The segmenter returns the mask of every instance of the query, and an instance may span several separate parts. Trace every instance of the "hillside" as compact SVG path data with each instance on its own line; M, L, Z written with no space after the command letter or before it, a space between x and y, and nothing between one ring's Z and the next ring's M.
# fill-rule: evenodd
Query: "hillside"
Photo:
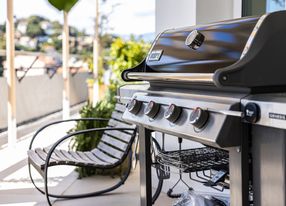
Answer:
M35 51L40 51L44 52L48 50L55 50L59 52L61 51L61 47L62 31L63 26L57 21L51 21L48 19L38 16L31 16L27 18L17 19L15 23L15 44L16 50ZM87 53L92 52L92 47L93 37L85 33L85 31L80 31L74 27L70 27L70 37L71 53L76 54L83 54ZM0 25L0 49L5 49L5 25Z

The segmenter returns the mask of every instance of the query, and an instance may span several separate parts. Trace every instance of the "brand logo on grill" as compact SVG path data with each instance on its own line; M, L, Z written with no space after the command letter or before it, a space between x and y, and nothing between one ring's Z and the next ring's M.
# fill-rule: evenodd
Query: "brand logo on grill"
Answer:
M286 120L286 115L284 114L273 113L269 113L269 118L274 119L282 120Z
M163 51L164 50L153 50L150 54L148 60L151 61L159 61L162 55Z

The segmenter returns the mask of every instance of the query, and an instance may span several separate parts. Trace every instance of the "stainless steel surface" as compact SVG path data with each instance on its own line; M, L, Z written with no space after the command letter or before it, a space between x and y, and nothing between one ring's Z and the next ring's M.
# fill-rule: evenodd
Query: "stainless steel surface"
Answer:
M229 160L230 166L229 164L230 180L230 196L231 206L249 206L249 200L248 202L249 196L249 150L248 145L249 147L249 141L248 143L249 137L248 129L245 124L242 129L243 131L241 135L242 140L241 143L240 147L235 147L229 148Z
M252 165L253 173L254 201L254 206L282 206L286 205L286 169L286 131L281 129L271 128L257 125L252 127L252 149L251 149L253 160L253 167Z
M137 91L140 93L136 93L136 96L151 94L155 96L162 96L162 95L172 98L170 97L179 98L185 98L194 100L198 100L211 102L215 102L219 99L220 102L228 103L232 104L230 103L236 102L242 97L241 94L234 94L230 96L222 93L219 93L219 95L212 95L212 93L204 92L200 92L184 93L169 92L157 91L149 91L145 90L147 91ZM226 110L218 109L214 107L212 108L207 107L205 109L211 112L222 114L229 116L238 117L243 118L244 115L243 112L238 111ZM198 105L195 107L188 107L191 109L195 109ZM127 99L131 100L132 98L133 97L129 98L129 97L125 99Z
M244 106L248 103L252 102L258 105L260 109L260 118L255 124L264 126L269 127L284 129L286 129L286 93L279 93L275 94L266 94L252 95L245 98L241 101L243 106Z
M114 97L114 98L120 101L121 100L130 100L133 98L131 97L122 97L117 95L115 96Z
M196 94L196 95L189 94L188 98L184 97L180 97L180 93L177 93L177 97L161 96L145 93L139 93L134 94L133 98L143 102L141 110L135 115L127 111L123 114L123 119L138 125L143 125L147 128L152 130L159 131L197 141L199 142L217 147L227 147L240 145L241 128L241 119L236 116L231 116L219 113L219 111L222 111L235 110L239 109L240 98L234 99L232 98L228 99L225 97L221 98L218 96L204 95L202 91L200 95ZM190 114L195 107L200 107L203 109L209 110L209 118L203 129L196 129L189 121ZM177 107L182 107L182 111L181 115L175 123L169 122L164 116L165 113L168 107L171 103L175 103ZM153 101L160 104L160 110L154 119L151 119L143 113L149 101ZM209 108L216 108L210 111Z
M153 81L157 80L164 81L176 81L193 82L206 83L210 84L213 83L213 74L211 73L151 73L135 72L131 72L126 74L129 79L136 80L140 80Z
M116 93L119 95L115 97L118 99L119 103L120 102L124 104L128 103L128 102L135 92L141 91L142 92L146 91L149 87L150 85L147 83L142 83L140 84L127 84L122 86L118 88L118 92Z
M201 92L194 92L196 91L189 93L180 93L179 96L183 98L198 99L205 101L217 101L218 97L220 100L218 101L223 101L231 103L231 102L236 101L241 98L241 94L234 94L231 96L225 96L221 93L219 94L223 96L214 96L207 92L206 93L205 91L203 96ZM155 91L143 90L137 90L137 95L145 95L150 94L154 95L163 96L162 95L170 97L178 97L178 93L174 92ZM205 108L209 111L216 113L223 114L229 116L238 117L242 118L243 116L243 112L238 111L226 110L222 110L214 108ZM133 98L131 97L121 97L121 96L117 98L119 99L130 100ZM190 109L194 109L196 107L194 107Z
M208 92L203 95L202 95L198 93L194 92L190 94L183 93L179 94L180 97L184 97L192 99L203 99L203 101L216 101L218 97L216 96L208 95ZM145 95L149 94L156 95L165 95L171 97L178 97L178 94L173 92L155 91L143 90L139 90L139 88L138 87L135 91L133 87L132 91L133 91L132 95L137 91L137 95ZM214 108L206 108L206 110L216 113L225 115L230 116L243 118L243 112L237 111L225 110L221 110ZM233 95L232 97L226 96L227 97L221 96L219 97L221 102L222 101L229 101L229 102L233 101L237 101L241 96L242 95ZM127 103L128 101L132 100L132 96L120 96L115 96L115 98L122 102ZM189 109L194 109L195 107L191 108ZM130 88L129 86L131 85L128 85L129 89ZM131 94L129 91L129 95Z
M238 117L243 118L244 114L243 116L243 112L238 111L224 110L220 110L212 108L207 108L207 110L215 113L223 114L229 116Z
M217 100L231 103L232 102L242 98L246 96L245 94L237 93L230 93L232 94L222 92L216 93L209 91L193 90L189 90L184 92L176 90L175 91L165 90L161 87L160 90L138 90L137 89L138 93L146 94L151 94L155 96L167 96L171 98L173 97L178 98L183 98L200 99L204 99L208 101L214 102L218 101Z

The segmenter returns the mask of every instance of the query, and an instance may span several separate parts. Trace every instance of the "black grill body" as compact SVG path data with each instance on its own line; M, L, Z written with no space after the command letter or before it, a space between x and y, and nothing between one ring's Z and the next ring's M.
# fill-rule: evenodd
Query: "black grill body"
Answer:
M158 35L152 46L148 56L141 64L134 68L127 70L122 73L122 78L126 81L148 80L152 85L165 84L167 80L169 85L178 83L183 87L193 87L189 85L211 85L220 89L237 91L238 90L250 93L275 92L284 91L286 87L286 83L283 78L286 74L284 56L284 51L286 47L286 25L285 23L286 15L285 11L270 13L260 17L250 17L239 19L220 22L207 25L168 30ZM189 34L195 30L204 35L204 40L199 48L195 50L186 45L186 40ZM182 74L193 75L189 78L182 78ZM156 76L160 73L160 77Z
M151 175L149 154L151 143L151 132L155 131L198 142L208 146L228 153L229 164L224 168L229 176L231 206L255 206L286 205L286 79L286 64L285 60L286 36L286 11L280 11L257 17L249 17L190 27L167 30L158 35L154 41L147 58L134 68L125 70L122 74L122 79L128 82L137 81L148 81L142 89L138 84L125 86L120 89L120 97L124 103L128 104L129 99L138 101L136 112L126 110L123 115L123 119L139 126L139 131L141 162L140 170L141 180L141 206L150 206ZM170 165L178 165L183 164L184 167L178 166L182 171L196 172L197 168L204 168L202 162L188 167L188 161L196 154L192 151L182 151L180 152L162 152L159 160ZM151 105L157 105L151 118L145 111L152 111ZM203 156L197 154L196 159L203 160ZM206 168L212 167L216 161L212 161ZM181 154L185 154L182 161ZM213 185L211 182L204 185Z

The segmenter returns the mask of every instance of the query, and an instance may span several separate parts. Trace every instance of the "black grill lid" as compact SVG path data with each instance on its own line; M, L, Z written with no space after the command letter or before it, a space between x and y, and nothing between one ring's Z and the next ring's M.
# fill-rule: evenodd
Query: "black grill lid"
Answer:
M148 80L151 84L161 82L165 85L169 83L180 83L188 82L188 86L193 83L201 85L211 84L219 88L240 88L249 89L255 92L272 91L286 91L286 58L285 54L286 46L286 11L280 11L257 17L250 17L220 22L202 26L197 26L178 29L168 30L159 35L154 42L147 57L141 64L134 68L126 70L121 74L124 81Z
M231 65L239 59L246 43L254 27L258 20L257 16L256 18L247 18L227 21L204 26L197 26L171 30L166 31L161 34L151 50L146 63L148 67L148 72L188 73L214 73L216 69ZM197 33L204 36L204 39L201 44L197 49L190 48L186 43L189 35L191 36ZM161 56L159 60L151 57L154 56L159 55L161 51Z

